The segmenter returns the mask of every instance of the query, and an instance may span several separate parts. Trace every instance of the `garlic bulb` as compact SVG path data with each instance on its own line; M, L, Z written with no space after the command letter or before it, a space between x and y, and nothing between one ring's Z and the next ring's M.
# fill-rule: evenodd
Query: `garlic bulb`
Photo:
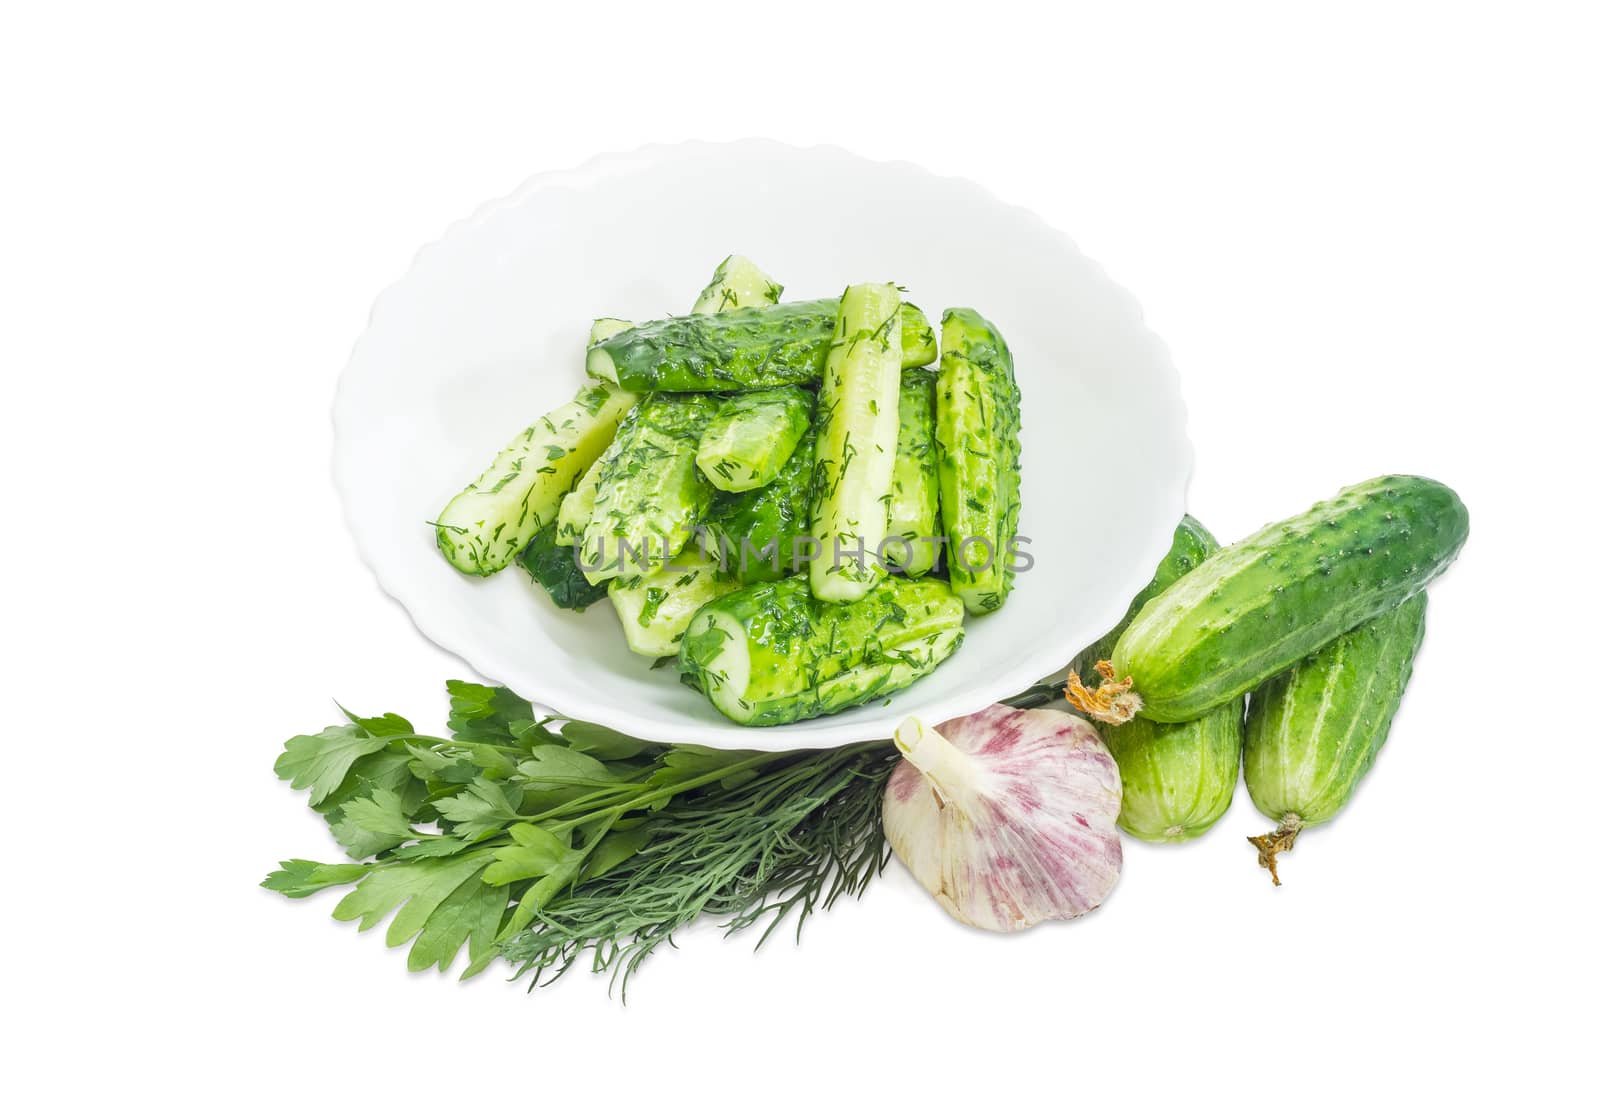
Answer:
M895 744L905 756L890 775L882 817L890 846L916 879L959 921L983 929L1015 932L1047 919L1076 917L1096 908L1113 888L1121 869L1121 846L1116 829L1122 789L1116 763L1090 724L1066 713L995 706L933 728L911 717L895 732Z

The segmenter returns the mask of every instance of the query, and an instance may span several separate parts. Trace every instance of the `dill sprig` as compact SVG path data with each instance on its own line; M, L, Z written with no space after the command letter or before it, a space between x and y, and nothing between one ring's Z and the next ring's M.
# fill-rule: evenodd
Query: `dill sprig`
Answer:
M888 862L880 811L884 787L898 754L882 743L805 754L731 788L716 788L672 802L649 820L649 840L636 856L607 874L580 885L548 904L528 928L499 946L502 957L520 966L517 975L531 977L530 990L559 978L588 954L593 973L610 972L625 1001L627 982L646 958L680 929L703 915L724 919L727 934L762 926L757 948L792 914L797 937L808 916L847 895L859 897Z

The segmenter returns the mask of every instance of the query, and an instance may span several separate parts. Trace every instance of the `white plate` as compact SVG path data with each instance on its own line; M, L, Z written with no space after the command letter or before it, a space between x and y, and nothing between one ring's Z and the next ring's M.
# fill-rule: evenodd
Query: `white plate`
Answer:
M873 162L834 148L743 142L649 147L536 177L421 250L410 273L381 295L341 380L335 403L335 476L361 556L428 637L537 704L653 740L768 749L813 748L883 738L908 714L938 721L968 713L1053 673L1116 621L1162 557L1181 514L1192 460L1177 376L1134 302L1059 232L965 180L936 176L911 164ZM534 417L569 399L582 380L585 333L592 316L648 318L687 310L718 260L731 251L748 254L786 286L786 301L834 295L848 282L893 279L935 320L948 305L971 305L993 320L1009 339L1023 396L1023 534L1035 559L1001 612L969 620L965 646L935 673L888 701L781 728L745 730L727 721L667 670L629 652L606 600L579 614L556 609L516 566L486 580L460 576L437 553L428 520Z

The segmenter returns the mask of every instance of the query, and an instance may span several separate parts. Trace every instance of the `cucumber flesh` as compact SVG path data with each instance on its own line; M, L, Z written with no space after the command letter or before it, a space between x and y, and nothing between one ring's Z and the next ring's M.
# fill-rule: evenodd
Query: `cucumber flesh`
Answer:
M778 303L784 286L774 281L751 260L741 255L729 255L716 269L711 280L698 297L692 309L695 314L719 313L745 307L760 307Z
M586 385L572 401L546 414L518 436L495 459L488 469L444 507L435 523L437 543L443 555L459 572L487 576L509 565L543 527L555 521L560 501L610 443L624 414L638 401L636 396L602 383Z
M683 635L696 612L707 602L738 587L738 582L720 572L717 562L704 558L695 548L682 552L658 574L647 579L638 576L613 580L606 589L620 620L628 647L637 654L655 658L677 655Z
M904 574L916 577L933 570L939 556L937 538L940 531L938 462L935 439L936 375L930 371L915 368L902 370L899 406L899 425L884 558Z
M958 648L962 638L963 606L943 581L889 576L862 600L846 604L823 603L811 596L807 577L799 575L777 582L747 586L703 605L690 624L678 660L685 680L700 689L725 716L745 726L771 726L823 715L880 698L926 675Z
M776 478L811 423L815 397L806 389L790 387L739 394L728 398L702 436L697 451L697 467L716 488L726 492L745 492L764 486Z
M816 542L816 558L810 562L811 594L825 602L853 602L865 596L885 573L877 557L886 539L898 433L900 380L902 361L900 299L893 283L852 285L843 296L817 402L817 441L813 487L811 534Z
M589 349L619 333L635 326L634 322L616 318L597 318L592 322L587 344Z
M583 537L580 556L591 583L598 584L618 576L649 576L660 570L682 548L702 522L713 498L713 489L694 465L699 436L716 413L718 398L702 395L657 394L642 400L620 428L617 445L609 449L598 483L593 511Z

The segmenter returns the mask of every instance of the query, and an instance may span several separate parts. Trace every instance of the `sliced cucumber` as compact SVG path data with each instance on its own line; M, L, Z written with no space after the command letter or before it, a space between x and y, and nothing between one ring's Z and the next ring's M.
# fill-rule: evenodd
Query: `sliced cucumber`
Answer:
M697 465L714 487L727 492L745 492L764 486L776 478L810 424L815 402L812 392L795 387L741 393L727 399L701 438L697 452Z
M620 419L638 401L636 396L602 383L586 385L570 402L540 418L504 449L484 473L446 505L435 522L437 543L445 558L462 573L492 575L513 561L542 527L554 521L562 496L569 491L612 440Z
M660 572L649 578L634 576L613 580L607 589L622 626L629 649L643 656L659 658L678 654L684 633L695 613L706 603L737 588L738 582L721 572L716 562L705 557L694 547L681 553Z
M813 490L811 533L817 544L817 558L809 564L812 594L825 602L853 602L865 596L885 573L878 560L887 532L898 435L900 381L902 361L900 298L895 284L852 285L841 298L833 343L827 357L817 408L818 435Z

